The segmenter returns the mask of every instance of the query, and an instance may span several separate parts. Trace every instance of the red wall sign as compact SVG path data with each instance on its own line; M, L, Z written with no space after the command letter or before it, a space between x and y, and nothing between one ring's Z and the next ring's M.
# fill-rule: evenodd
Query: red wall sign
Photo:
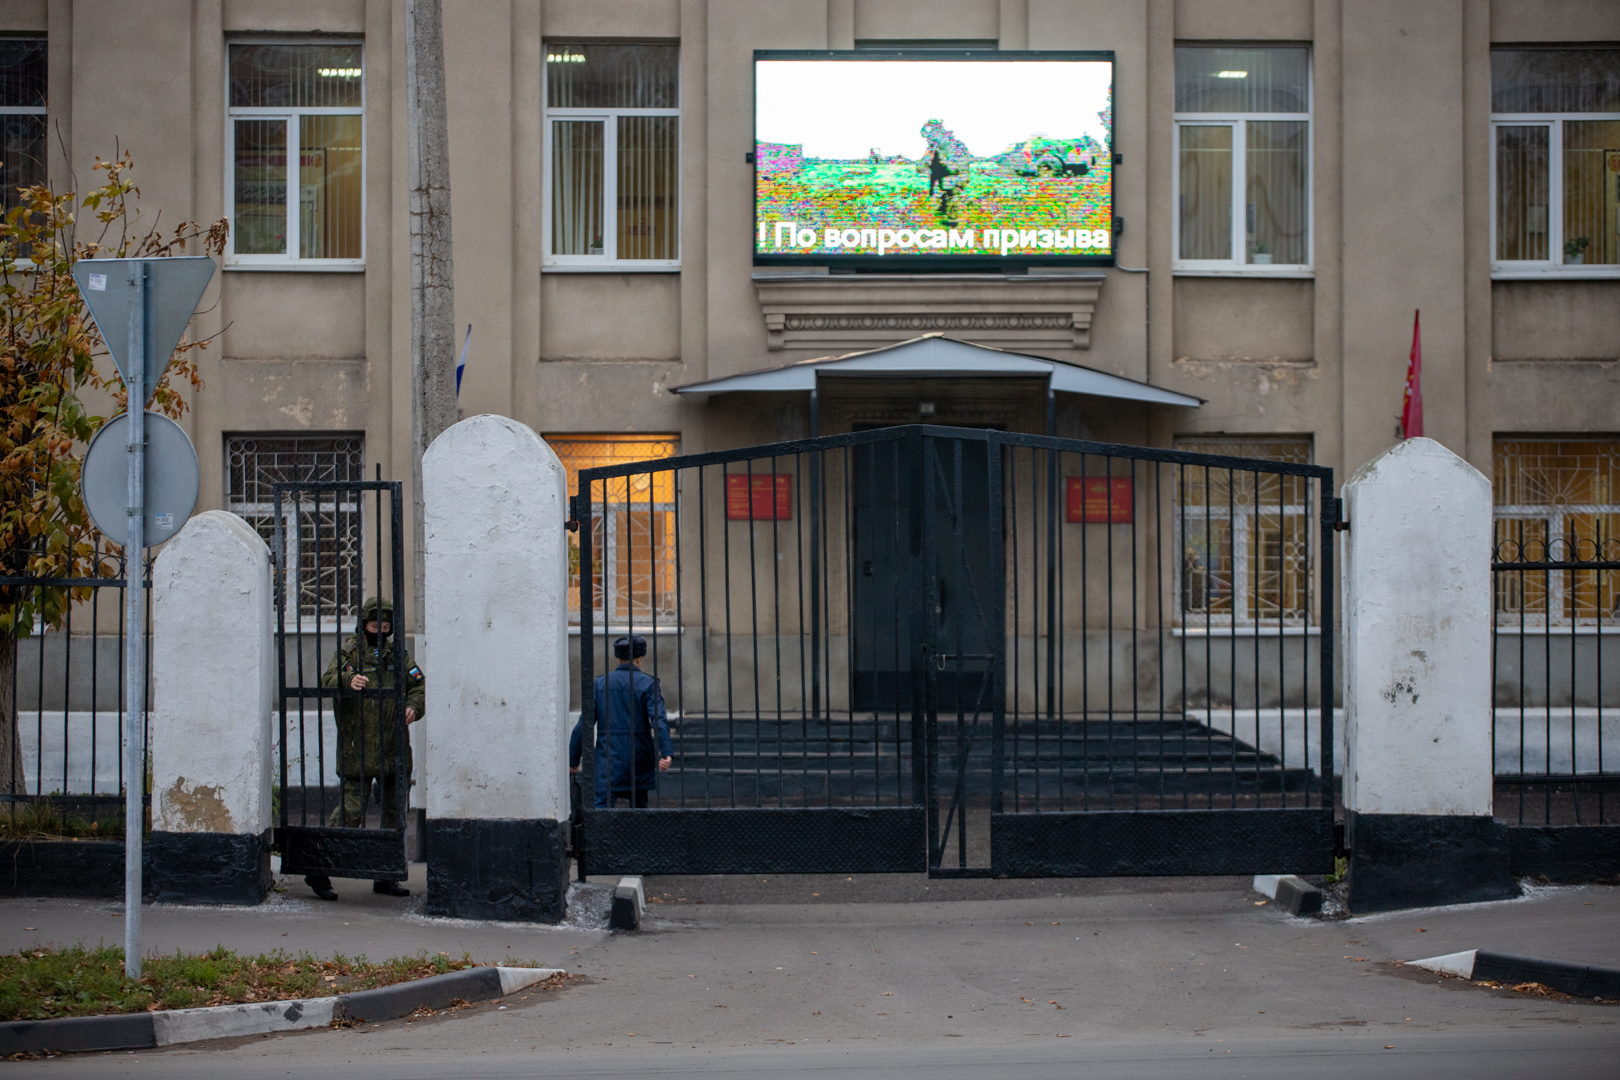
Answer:
M769 520L792 520L791 474L727 474L726 479L726 516L729 521Z
M1134 511L1133 482L1131 478L1077 477L1066 477L1066 522L1071 523L1132 524Z

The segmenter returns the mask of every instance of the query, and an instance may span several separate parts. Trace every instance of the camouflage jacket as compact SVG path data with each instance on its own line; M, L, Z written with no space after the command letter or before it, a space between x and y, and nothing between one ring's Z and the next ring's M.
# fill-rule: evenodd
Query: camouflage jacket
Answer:
M321 685L346 691L336 699L336 721L338 733L338 775L345 778L381 775L394 767L396 733L404 733L404 720L396 717L392 697L366 698L348 689L354 674L368 676L368 690L396 686L393 639L385 639L379 648L372 648L359 633L350 636L328 664ZM421 719L425 708L425 677L413 660L409 649L404 649L403 681L406 687L405 702ZM410 750L407 742L405 749L406 766L410 768Z

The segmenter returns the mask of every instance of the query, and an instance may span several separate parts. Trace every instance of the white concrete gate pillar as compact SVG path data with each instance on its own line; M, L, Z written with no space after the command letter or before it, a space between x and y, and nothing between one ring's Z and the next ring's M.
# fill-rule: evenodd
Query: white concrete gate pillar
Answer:
M257 904L270 890L272 728L275 688L272 579L268 546L242 518L221 510L195 515L159 554L152 571L152 709L151 726L152 818L150 892L159 902Z
M1493 820L1491 621L1492 498L1490 480L1435 440L1414 437L1384 452L1355 473L1343 490L1350 531L1346 537L1342 575L1344 634L1343 658L1347 756L1343 792L1350 859L1349 905L1356 912L1505 898L1518 892L1509 868L1507 828Z
M425 550L425 632L431 644L431 668L425 668L427 760L424 796L427 815L428 913L455 917L556 922L563 919L569 875L566 854L570 801L567 760L568 720L566 473L557 456L531 429L506 417L480 414L443 431L424 454Z

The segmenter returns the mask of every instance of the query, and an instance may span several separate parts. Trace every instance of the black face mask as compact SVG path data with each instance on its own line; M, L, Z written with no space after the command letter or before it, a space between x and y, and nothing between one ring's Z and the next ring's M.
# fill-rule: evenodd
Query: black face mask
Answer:
M390 634L386 633L377 633L370 630L363 624L361 628L362 635L368 644L374 648L378 647L380 642L386 641Z

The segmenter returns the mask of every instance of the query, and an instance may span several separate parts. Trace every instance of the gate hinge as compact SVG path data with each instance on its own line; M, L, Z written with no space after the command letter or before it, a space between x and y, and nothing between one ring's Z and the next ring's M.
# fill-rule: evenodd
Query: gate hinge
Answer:
M1337 532L1351 532L1351 527L1349 520L1344 517L1344 498L1334 498L1333 502L1334 520L1333 529Z
M1341 520L1335 522L1333 527L1335 532L1351 532L1351 523L1347 520Z
M571 532L577 532L580 526L582 505L581 500L583 496L577 494L570 497L569 503L570 517L565 523L565 528Z

